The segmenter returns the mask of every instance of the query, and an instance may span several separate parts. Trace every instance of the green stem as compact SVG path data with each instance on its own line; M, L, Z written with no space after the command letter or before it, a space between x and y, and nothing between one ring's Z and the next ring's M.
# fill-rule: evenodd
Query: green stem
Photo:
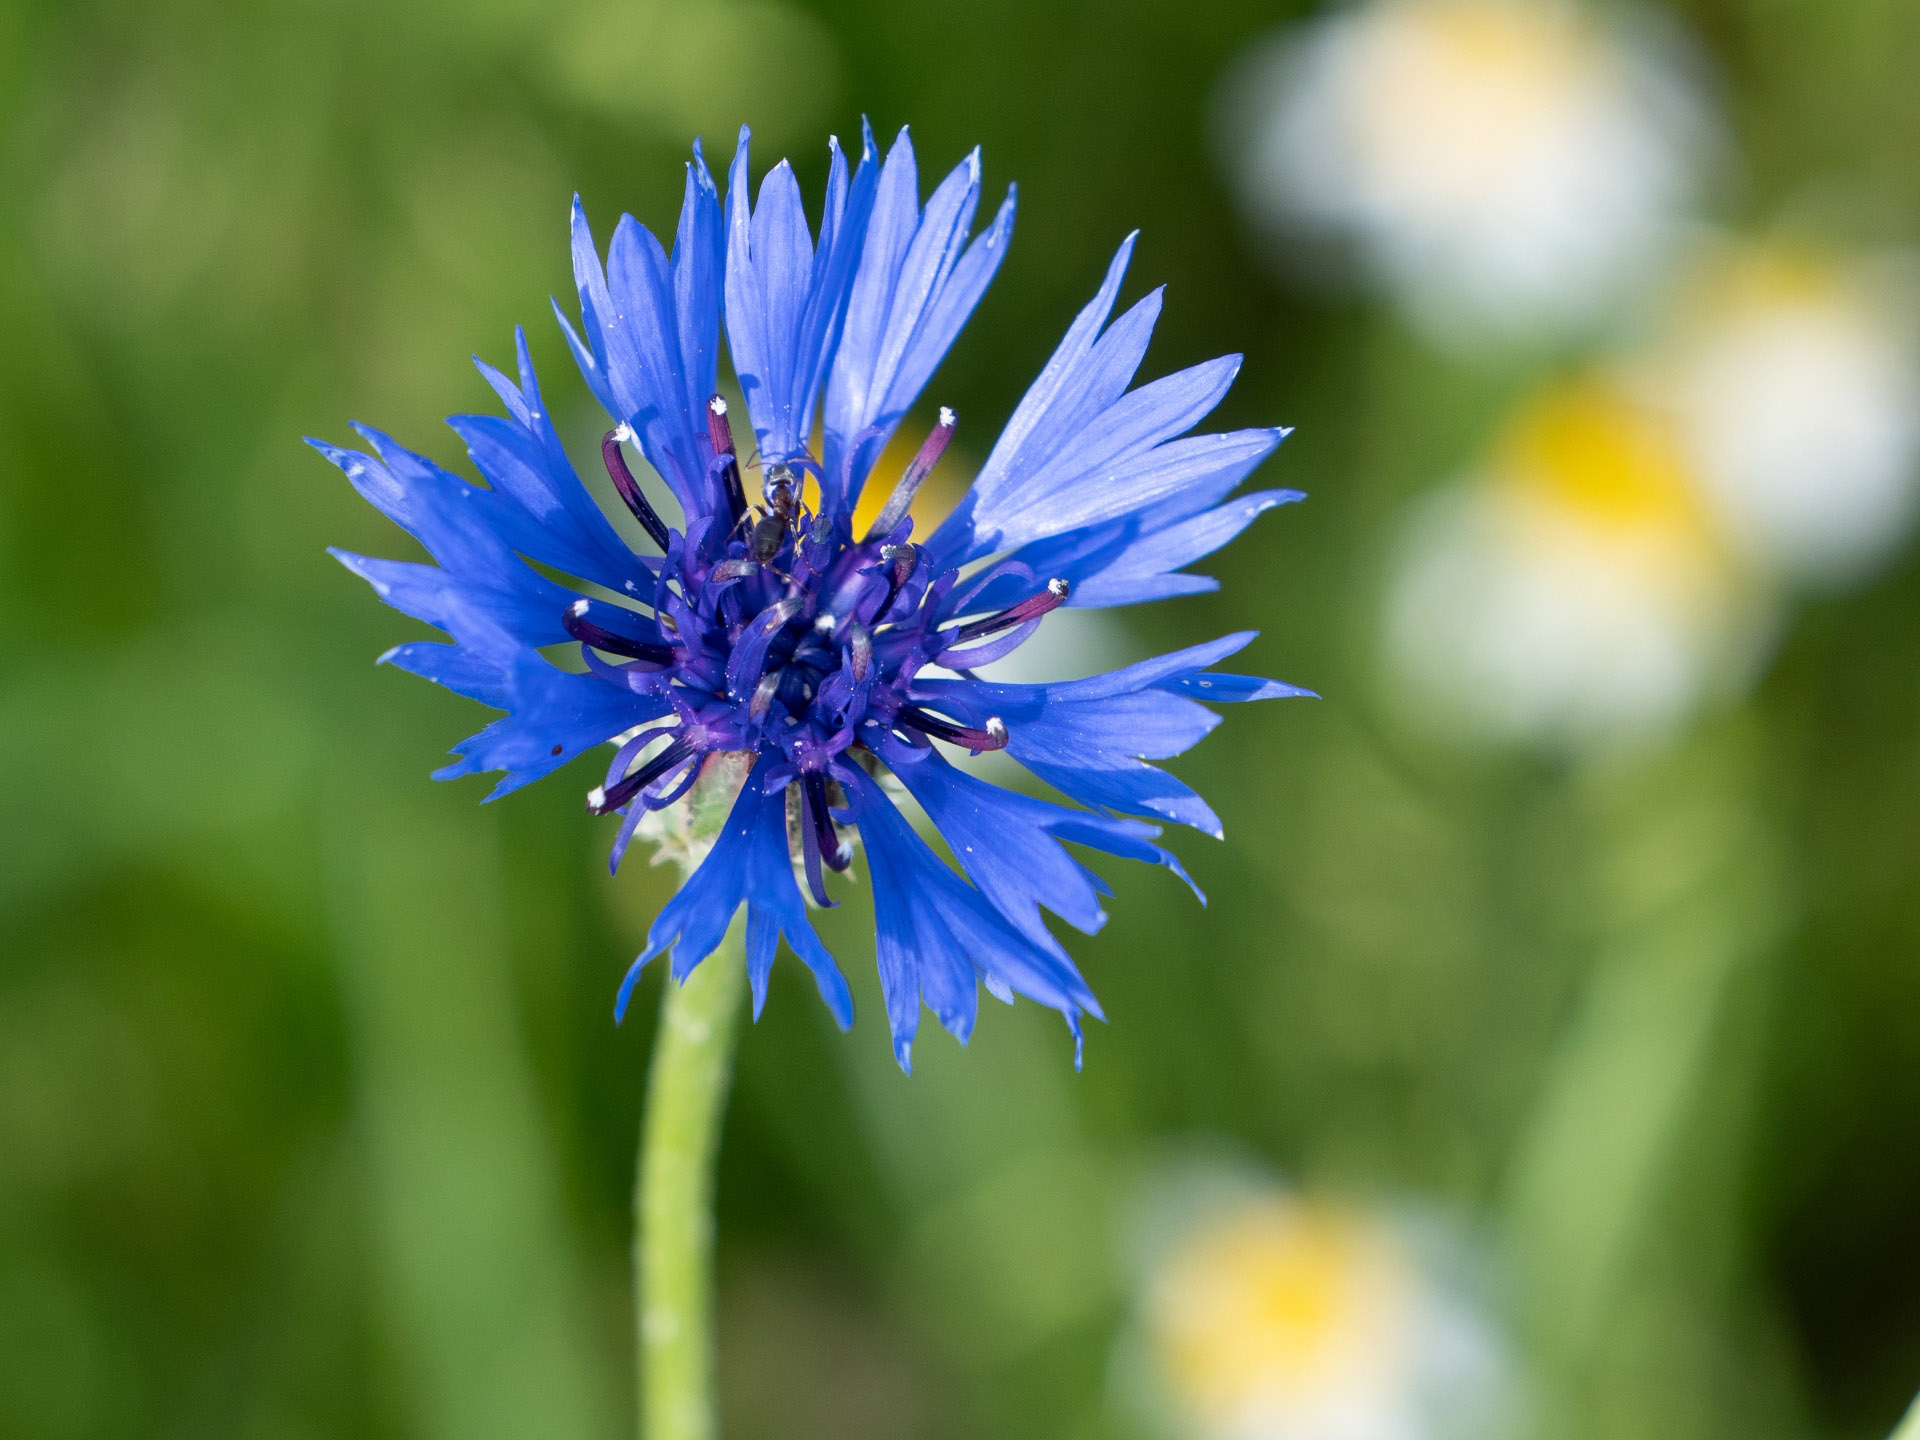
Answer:
M712 1394L713 1170L730 1080L734 1040L744 985L743 933L738 923L721 946L680 985L666 983L647 1089L635 1192L636 1345L642 1435L648 1440L713 1440L717 1430Z

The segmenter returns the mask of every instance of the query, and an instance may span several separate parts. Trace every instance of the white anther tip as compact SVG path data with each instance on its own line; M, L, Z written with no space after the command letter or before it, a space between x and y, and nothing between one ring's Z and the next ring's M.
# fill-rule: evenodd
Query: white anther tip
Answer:
M1059 599L1065 600L1070 592L1069 582L1063 578L1057 577L1049 580L1047 587L1050 594Z
M603 787L595 786L587 793L587 802L589 809L599 810L605 803L606 795Z
M1005 722L998 716L987 718L984 728L986 733L996 744L1004 745L1008 738L1008 731Z
M619 423L614 427L613 436L619 443L637 443L636 436L630 425L624 421Z
M569 607L569 613L576 617L584 617L589 609L589 601L583 597L573 602Z
M941 428L952 429L957 423L957 416L951 408L942 405L938 413L938 423Z
M709 400L709 407L712 413L718 416L725 416L728 412L728 406L724 396L716 394Z

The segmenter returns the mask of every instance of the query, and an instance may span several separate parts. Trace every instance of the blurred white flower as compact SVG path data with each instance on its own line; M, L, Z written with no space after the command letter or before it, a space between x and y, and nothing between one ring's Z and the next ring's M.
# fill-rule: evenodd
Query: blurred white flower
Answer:
M1509 1431L1515 1411L1515 1378L1502 1337L1460 1280L1465 1248L1431 1224L1416 1226L1370 1210L1306 1201L1251 1175L1196 1171L1152 1191L1135 1264L1135 1314L1115 1353L1114 1382L1139 1416L1172 1440L1496 1440Z
M1702 700L1749 677L1766 633L1762 601L1716 533L1669 417L1604 380L1557 384L1522 407L1490 459L1472 477L1436 496L1413 517L1397 559L1385 606L1385 649L1391 681L1411 709L1427 719L1500 737L1581 744L1656 732L1683 720Z
M1853 579L1888 557L1906 537L1915 518L1920 440L1920 371L1912 297L1896 276L1803 251L1726 245L1710 252L1682 303L1666 345L1649 369L1649 392L1673 406L1705 493L1733 542L1757 565L1803 581L1831 584Z
M1373 0L1259 42L1222 86L1220 138L1230 177L1253 221L1285 250L1311 235L1354 243L1365 266L1435 338L1454 342L1518 335L1591 321L1667 255L1696 194L1713 132L1705 109L1666 36L1602 21L1556 0Z

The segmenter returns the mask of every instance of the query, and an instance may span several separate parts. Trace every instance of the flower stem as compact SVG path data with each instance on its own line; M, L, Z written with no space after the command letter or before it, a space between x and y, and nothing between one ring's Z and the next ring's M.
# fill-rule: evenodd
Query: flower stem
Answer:
M635 1189L635 1316L641 1431L646 1440L713 1440L717 1430L712 1393L713 1170L731 1075L734 1041L744 985L743 932L737 923L721 946L681 984L665 984L641 1127L641 1150Z

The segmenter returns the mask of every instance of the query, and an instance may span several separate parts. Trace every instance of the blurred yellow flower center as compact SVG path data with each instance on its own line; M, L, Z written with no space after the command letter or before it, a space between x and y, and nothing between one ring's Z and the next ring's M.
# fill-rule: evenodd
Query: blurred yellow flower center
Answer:
M1853 296L1835 264L1811 249L1784 245L1751 245L1718 251L1709 273L1698 283L1693 309L1708 312L1693 319L1723 319L1729 314L1781 307L1845 305Z
M1202 1415L1222 1417L1262 1392L1309 1388L1337 1380L1357 1354L1378 1353L1392 1348L1394 1323L1407 1282L1402 1259L1385 1235L1338 1213L1283 1201L1263 1204L1208 1227L1176 1251L1158 1275L1150 1298L1149 1327L1161 1364L1178 1397Z
M1602 383L1588 380L1565 383L1533 399L1514 417L1496 451L1495 472L1508 484L1597 529L1707 541L1711 534L1676 430L1670 418Z

